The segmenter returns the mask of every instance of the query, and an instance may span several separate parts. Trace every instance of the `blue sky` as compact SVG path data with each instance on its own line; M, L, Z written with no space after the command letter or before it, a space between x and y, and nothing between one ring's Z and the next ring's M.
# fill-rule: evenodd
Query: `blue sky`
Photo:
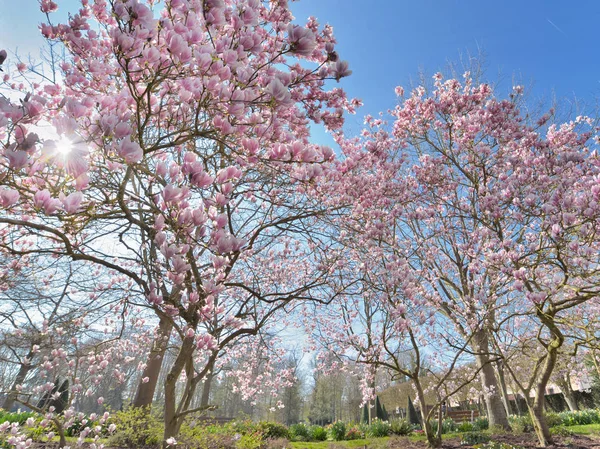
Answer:
M373 114L394 106L396 101L393 90L396 85L408 86L422 68L428 76L445 67L449 61L454 62L476 55L481 51L485 54L485 76L492 82L500 81L500 89L504 92L513 85L513 79L531 89L531 101L549 100L555 95L558 100L569 102L575 99L593 104L600 93L600 55L598 51L598 32L600 21L600 1L571 1L507 0L496 1L476 0L375 0L369 2L354 0L303 0L291 4L298 20L314 15L334 26L340 57L349 61L354 75L342 81L344 87L351 95L361 97L365 104L364 111Z
M366 103L356 118L350 118L349 127L359 128L365 113L375 114L395 105L394 87L400 85L409 86L421 68L430 75L446 66L447 62L456 62L484 51L486 76L490 81L500 81L501 90L509 89L514 80L531 88L531 101L551 99L554 95L561 101L569 102L575 99L592 105L600 93L600 63L597 32L600 21L600 0L565 1L561 0L505 0L497 1L475 0L301 0L290 4L298 22L312 15L333 25L338 41L338 51L342 58L349 61L354 74L339 84L351 95L361 98ZM41 44L36 25L43 19L35 0L0 0L0 46L12 51L18 45L21 54L36 53ZM77 0L57 0L63 11L76 9Z

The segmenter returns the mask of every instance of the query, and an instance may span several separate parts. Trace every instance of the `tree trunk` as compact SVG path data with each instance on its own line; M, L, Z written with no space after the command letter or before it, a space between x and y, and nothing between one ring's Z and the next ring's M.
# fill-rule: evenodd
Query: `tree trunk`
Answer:
M530 405L530 399L528 402L528 406L534 429L538 438L540 447L546 447L549 445L553 444L553 440L543 412L544 404L544 397L542 394L542 398L540 401L538 396L534 400L533 404Z
M578 411L579 409L572 390L567 392L563 392L563 395L566 402L568 406L570 411Z
M522 411L520 405L520 396L518 392L517 393L515 388L515 392L513 395L515 398L515 406L517 414L518 415L522 415Z
M413 381L417 393L417 397L420 405L420 411L423 429L425 433L428 443L431 448L437 448L441 447L442 439L435 433L434 433L429 421L429 417L426 408L426 401L424 392L420 382L418 378L414 378Z
M545 447L549 445L553 444L552 436L543 413L545 400L545 392L552 373L555 368L558 352L564 341L564 337L554 320L555 312L550 308L547 312L538 309L537 316L550 332L552 336L552 340L547 344L546 348L547 354L536 389L536 396L532 407L529 407L534 427L541 447Z
M372 411L374 407L375 403L371 404L370 402L367 404L368 408L368 424L371 425L373 420L373 415ZM375 391L375 381L374 380L370 383L370 387L374 393ZM373 379L375 379L375 374L373 374Z
M67 443L65 434L65 430L62 424L59 420L54 420L54 422L57 428L57 431L59 435L59 448L65 448L67 447Z
M194 349L194 341L193 337L184 338L178 354L165 380L164 387L165 398L164 413L164 432L163 447L166 449L167 445L166 441L171 437L176 438L179 432L183 419L180 413L186 410L178 410L177 403L176 392L177 382L187 364L193 355ZM192 383L186 382L186 387ZM184 396L187 394L184 391Z
M596 356L596 350L592 348L591 353L592 357L592 361L596 370L596 372L599 378L600 378L600 365Z
M210 373L207 373L205 377L205 381L203 385L203 387L200 405L202 407L207 407L209 404L210 398L210 394L211 386L214 375L212 371L212 366L210 369Z
M561 389L564 399L568 406L570 411L578 411L579 409L572 387L571 383L570 374L567 372L566 376L560 378L558 385Z
M442 441L443 414L442 407L442 403L440 403L438 398L439 405L438 403L438 414L437 425L436 440Z
M30 363L21 363L19 370L15 379L12 385L9 393L8 393L2 406L3 409L10 411L14 404L17 398L17 386L23 384L24 381L27 375L30 371L32 367ZM33 358L33 353L30 351L26 358L30 361L32 356Z
M499 361L496 365L497 371L497 378L500 389L502 400L505 407L506 412L507 416L511 415L512 413L510 402L508 396L506 382L504 374L504 369L502 365L503 361Z
M132 406L135 407L150 407L152 403L161 370L165 352L167 347L169 338L172 330L172 325L171 321L161 317L159 324L158 332L141 377ZM144 378L148 378L148 382L143 382Z
M489 359L489 339L486 330L482 329L475 332L473 336L473 347L477 363L480 370L480 380L483 390L485 404L490 427L498 426L506 430L510 430L507 414L500 395L498 385L494 371Z

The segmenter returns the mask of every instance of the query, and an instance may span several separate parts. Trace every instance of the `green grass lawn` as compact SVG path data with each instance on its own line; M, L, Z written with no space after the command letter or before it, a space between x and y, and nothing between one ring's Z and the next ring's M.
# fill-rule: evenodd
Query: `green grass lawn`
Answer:
M372 448L386 448L389 437L383 438L371 438L347 441L334 441L312 442L291 442L290 446L294 449L328 449L331 444L345 448L361 448L365 446ZM600 436L600 424L591 424L589 425L580 425L566 427L575 434L586 435ZM425 435L412 433L408 438L412 441L426 441ZM451 433L442 435L443 440L454 438L460 438L463 433Z
M328 449L330 444L347 448L362 448L366 446L370 448L385 448L390 437L383 437L381 438L370 438L345 441L331 441L331 440L320 442L291 442L291 447L294 449ZM408 438L412 441L419 441L426 442L426 438L424 434L417 434L413 433ZM461 434L457 433L450 434L446 434L442 437L445 439L449 438L460 437ZM400 438L407 438L405 437L397 437Z
M587 435L600 435L600 424L591 424L587 425L578 425L566 427L569 430L576 434Z
M382 438L373 438L361 439L346 441L333 441L311 442L292 442L291 447L295 449L327 449L329 445L333 444L347 448L361 448L365 446L372 447L385 447L386 444L389 437L384 437Z

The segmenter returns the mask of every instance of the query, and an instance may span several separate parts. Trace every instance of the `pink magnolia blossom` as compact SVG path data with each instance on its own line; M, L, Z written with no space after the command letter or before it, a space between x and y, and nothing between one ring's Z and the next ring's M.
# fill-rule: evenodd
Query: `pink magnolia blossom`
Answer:
M276 102L283 105L287 105L292 103L291 93L289 92L288 88L283 85L278 79L274 79L268 84L267 91Z
M118 147L117 152L125 161L128 164L133 164L137 163L141 161L143 157L143 151L139 144L129 139L125 138Z
M54 1L50 0L41 0L40 4L40 8L43 13L48 13L55 12L58 8L58 6Z
M60 208L62 204L60 200L55 198L52 198L50 192L46 189L39 191L35 193L33 198L34 206L38 208L43 209L46 214L50 215Z
M227 181L241 178L242 172L238 167L233 166L222 169L217 172L217 176L215 181L220 184L222 184Z
M349 65L347 61L343 61L339 60L332 65L332 70L334 78L338 81L342 78L345 77L352 75L352 71L348 69Z
M288 39L290 43L290 49L292 52L302 56L310 56L315 49L317 44L316 43L315 37L311 30L295 25L290 24L288 27Z
M5 188L0 189L0 205L5 208L7 208L13 205L19 201L20 195L18 191L11 189Z
M74 192L65 197L64 195L60 198L62 202L63 207L66 213L73 214L79 211L80 206L83 199L83 194L80 192Z
M27 152L19 150L6 150L4 154L8 160L9 165L13 170L18 170L24 167L28 164L28 156Z

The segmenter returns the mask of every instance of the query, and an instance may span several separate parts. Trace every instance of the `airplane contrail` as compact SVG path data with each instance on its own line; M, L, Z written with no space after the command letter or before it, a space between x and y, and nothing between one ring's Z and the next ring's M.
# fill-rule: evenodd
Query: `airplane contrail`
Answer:
M553 22L548 18L547 19L548 23L549 23L558 31L564 35L567 36L565 32Z

